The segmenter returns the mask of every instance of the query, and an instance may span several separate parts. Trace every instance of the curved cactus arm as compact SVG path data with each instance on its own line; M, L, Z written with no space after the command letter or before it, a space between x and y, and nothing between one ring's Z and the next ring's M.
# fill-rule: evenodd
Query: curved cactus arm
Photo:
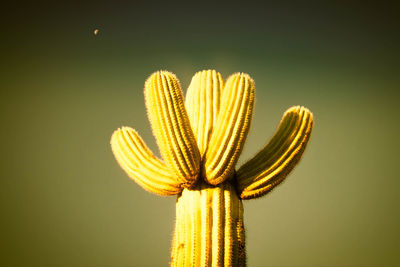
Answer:
M296 106L287 110L284 115L275 134L263 149L253 158L247 162L237 171L236 175L238 191L242 199L249 199L259 197L267 193L284 180L290 172L299 161L307 144L310 137L313 125L313 115L307 108Z
M220 109L220 99L221 91L224 85L224 82L220 73L219 73L214 70L205 70L196 73L193 77L187 91L185 101L186 107L193 131L196 138L197 143L201 156L206 151L209 140Z
M179 193L182 191L182 187L170 170L159 159L155 157L135 130L128 127L123 127L114 132L111 138L111 146L114 156L121 167L127 174L131 178L138 184L146 190L159 195L174 195Z
M234 167L239 157L246 139L250 126L253 110L255 93L254 82L249 75L242 73L236 73L228 78L222 93L221 100L221 106L219 114L209 142L207 150L203 159L203 163L205 178L208 183L215 185L220 183L231 177L234 171Z
M200 156L196 142L184 104L183 95L179 82L175 75L166 71L159 71L151 75L146 82L144 91L148 116L161 153L166 163L175 173L180 182L186 187L190 187L196 182L200 168Z

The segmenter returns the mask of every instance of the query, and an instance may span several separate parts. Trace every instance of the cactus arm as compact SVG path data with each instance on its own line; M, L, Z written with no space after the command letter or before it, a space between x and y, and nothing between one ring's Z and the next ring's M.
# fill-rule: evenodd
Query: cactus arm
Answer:
M185 101L186 107L193 131L196 138L197 144L201 155L203 155L206 150L220 107L220 95L224 82L220 74L214 70L204 70L196 73L193 77L187 91Z
M207 151L203 160L205 178L208 183L215 185L220 183L231 177L234 171L234 167L237 161L242 149L249 130L254 104L254 81L246 74L238 73L229 77L227 81L221 97L221 106L217 121L211 136Z
M160 160L156 158L135 130L128 127L123 127L114 132L111 138L111 146L114 156L121 167L127 174L133 180L147 191L160 195L174 195L179 193L182 191L182 187L170 171Z
M299 161L308 142L312 131L313 123L313 114L306 108L297 106L291 108L286 111L275 134L267 145L253 158L244 164L236 173L237 187L239 194L242 199L249 199L259 197L267 193L283 181L286 177Z
M174 74L164 71L160 71L151 75L146 82L144 91L148 116L161 153L166 163L173 170L184 187L191 187L196 181L200 166L200 156L194 135L192 131L183 100L183 94L178 80Z

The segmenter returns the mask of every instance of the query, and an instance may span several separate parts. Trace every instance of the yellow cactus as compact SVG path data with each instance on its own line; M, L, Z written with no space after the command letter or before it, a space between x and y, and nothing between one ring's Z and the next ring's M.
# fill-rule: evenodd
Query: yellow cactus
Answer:
M275 134L259 153L235 171L235 167L249 131L254 105L254 81L247 74L237 73L229 77L225 84L220 74L213 70L206 70L195 74L188 89L185 102L179 82L175 75L166 71L160 71L151 75L146 82L144 92L149 119L164 161L155 157L135 130L125 126L114 132L111 139L111 147L117 161L126 174L146 190L159 195L177 195L175 231L172 243L171 266L246 266L246 259L242 200L263 196L284 180L300 159L310 137L313 125L313 115L308 109L299 106L293 107L285 112Z

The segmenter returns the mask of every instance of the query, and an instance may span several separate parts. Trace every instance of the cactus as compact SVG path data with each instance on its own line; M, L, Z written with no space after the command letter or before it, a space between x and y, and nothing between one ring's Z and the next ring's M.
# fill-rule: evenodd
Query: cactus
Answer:
M117 161L126 174L146 190L159 195L177 195L175 229L172 243L171 266L246 266L246 259L242 200L255 198L263 196L283 181L300 159L310 137L313 125L313 115L308 109L298 106L292 107L285 112L276 132L271 139L254 157L235 171L235 166L244 145L250 126L254 105L255 89L253 80L247 74L237 73L229 77L225 84L220 74L212 69L195 73L187 92L185 101L178 78L168 71L160 71L151 75L146 82L144 91L148 116L164 162L154 156L136 131L128 127L123 127L114 132L111 139L111 147Z

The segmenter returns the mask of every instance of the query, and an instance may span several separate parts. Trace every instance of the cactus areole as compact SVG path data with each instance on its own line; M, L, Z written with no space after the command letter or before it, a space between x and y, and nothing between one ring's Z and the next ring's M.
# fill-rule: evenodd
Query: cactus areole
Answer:
M149 119L163 159L158 159L149 149L136 131L128 127L122 127L114 132L111 139L111 147L117 161L126 174L146 190L164 196L177 195L175 229L172 243L171 266L246 266L246 258L242 200L261 197L283 181L300 159L311 135L313 124L313 115L307 108L296 106L290 108L285 112L275 133L262 149L251 159L236 170L235 167L249 131L254 106L255 90L254 82L249 75L242 73L233 74L224 82L220 74L213 70L205 70L195 74L188 88L185 99L179 82L175 75L166 71L159 71L152 74L145 83L144 95Z

